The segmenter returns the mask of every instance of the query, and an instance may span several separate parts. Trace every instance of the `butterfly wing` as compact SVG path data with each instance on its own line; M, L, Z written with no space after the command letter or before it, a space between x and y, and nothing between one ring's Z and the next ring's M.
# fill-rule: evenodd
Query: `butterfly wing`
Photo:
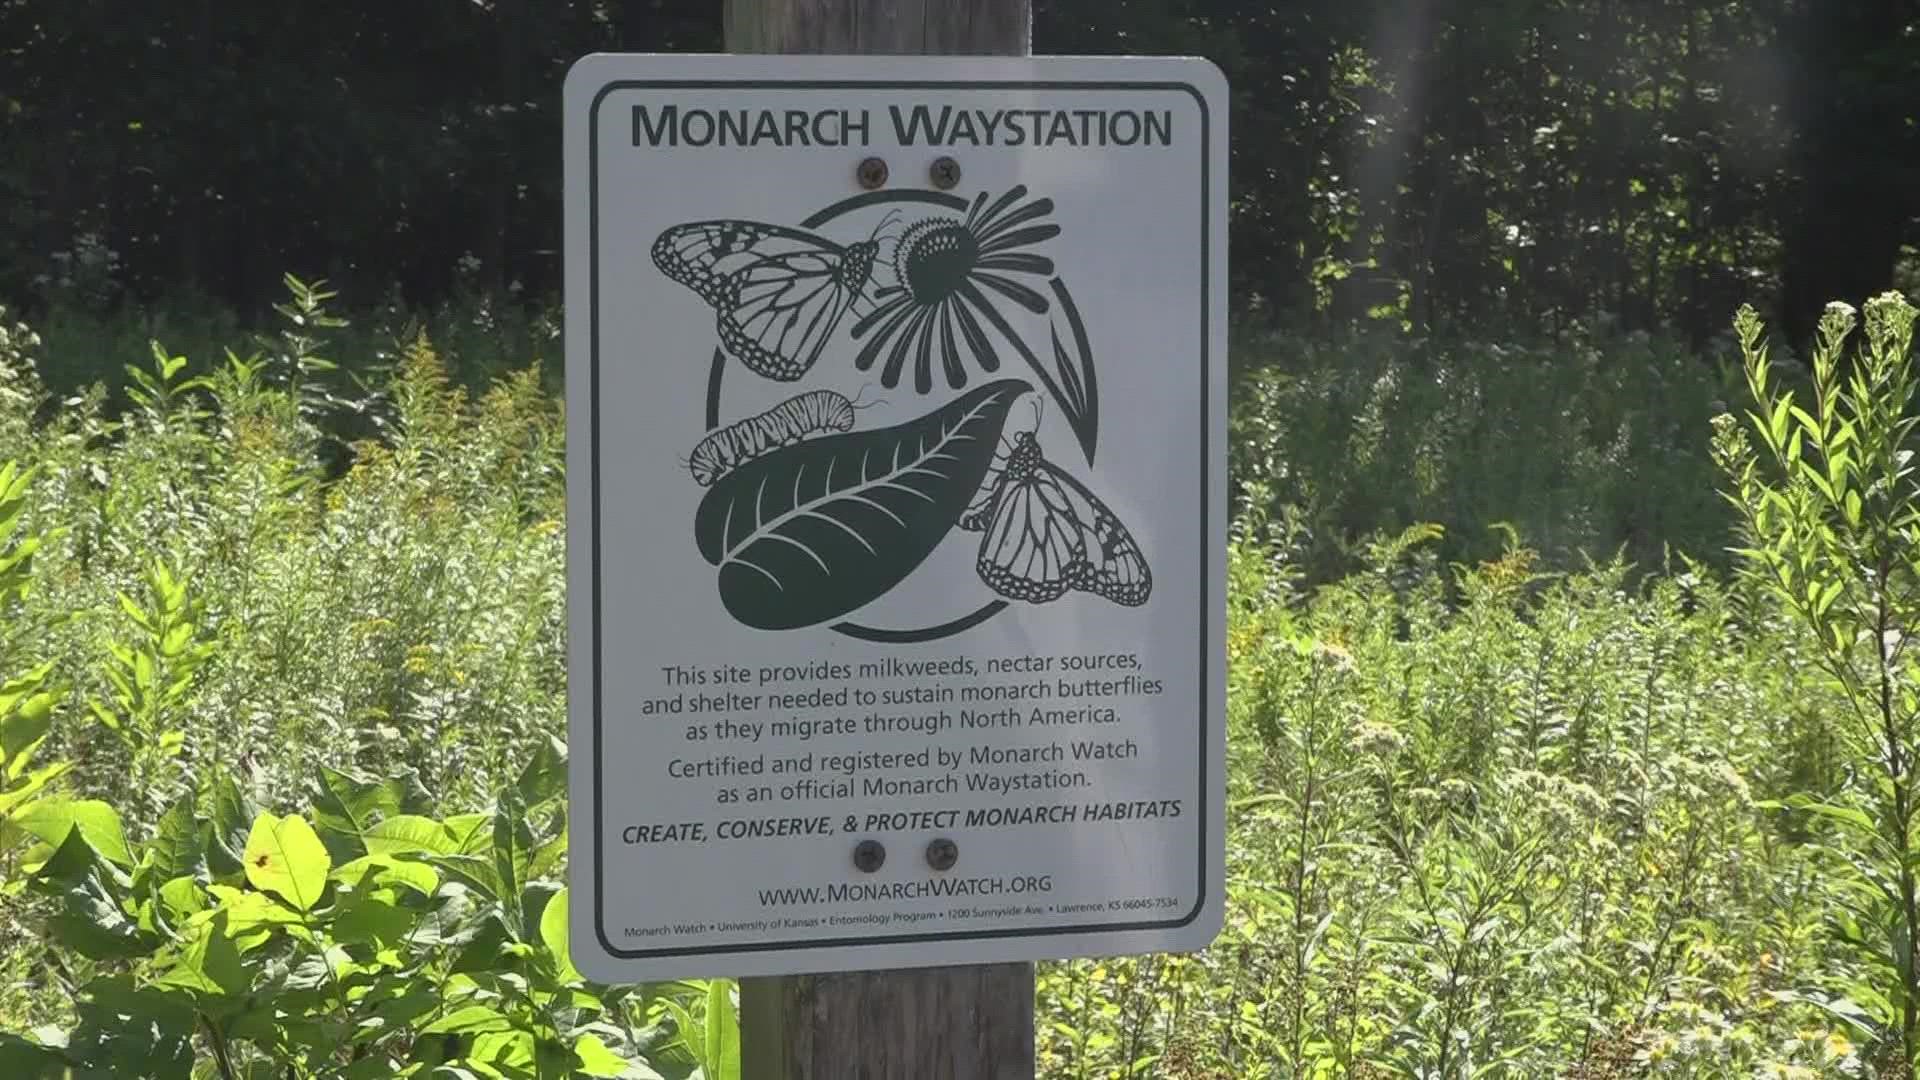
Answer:
M1124 606L1137 606L1147 601L1153 587L1150 568L1138 544L1113 512L1079 481L1044 459L1036 469L1052 477L1066 496L1079 531L1079 559L1067 566L1070 587L1095 593Z
M1003 474L977 558L977 572L991 589L1010 598L1041 604L1055 600L1073 586L1070 569L1079 559L1080 532L1063 488L1049 473L1023 468Z
M1023 432L1003 464L996 454L995 467L1000 469L977 561L977 569L984 582L1006 597L1040 603L1052 601L1071 589L1091 592L1128 607L1144 604L1151 592L1151 573L1140 547L1110 509L1083 484L1043 457L1032 434ZM971 529L980 518L972 505L962 517L962 527Z
M718 220L682 224L666 229L656 239L650 252L657 267L671 279L694 291L711 306L720 307L726 294L728 280L737 272L776 252L819 248L824 242L804 232L752 221Z
M849 287L841 255L815 251L800 251L767 256L735 273L727 282L718 311L717 324L723 346L746 366L761 376L786 382L796 380L814 365L827 341L859 293L857 283Z
M663 231L652 246L653 261L669 278L691 289L715 310L722 346L756 374L782 381L794 381L814 364L829 337L866 284L872 265L872 244L855 245L855 251L808 232L761 222L722 220L681 224Z
M959 527L966 531L983 532L989 528L1001 493L1002 480L1009 461L1011 440L1002 439L991 461L980 486L958 520Z

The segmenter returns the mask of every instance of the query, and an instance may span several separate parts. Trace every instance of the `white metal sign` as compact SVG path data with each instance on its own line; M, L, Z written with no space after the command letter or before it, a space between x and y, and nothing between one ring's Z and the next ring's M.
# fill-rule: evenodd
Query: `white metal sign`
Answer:
M1225 472L1226 90L1215 67L1190 59L601 56L577 63L565 87L567 355L573 958L604 981L881 968L1199 948L1222 923Z

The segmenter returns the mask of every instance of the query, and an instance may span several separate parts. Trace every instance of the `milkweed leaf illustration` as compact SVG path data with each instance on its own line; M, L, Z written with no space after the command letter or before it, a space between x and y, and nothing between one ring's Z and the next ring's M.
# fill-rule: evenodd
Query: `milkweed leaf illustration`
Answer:
M838 618L885 594L915 569L947 535L980 486L991 463L1011 404L1032 387L1023 380L1008 379L986 384L924 416L893 427L816 438L754 458L715 482L695 513L695 541L703 557L718 569L722 605L740 622L759 629L794 629Z

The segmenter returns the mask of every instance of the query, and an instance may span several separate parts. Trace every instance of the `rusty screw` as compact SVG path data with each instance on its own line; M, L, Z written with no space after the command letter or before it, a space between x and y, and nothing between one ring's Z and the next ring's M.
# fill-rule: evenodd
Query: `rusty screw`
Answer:
M956 864L958 855L957 844L950 839L940 838L930 842L926 850L926 858L929 865L936 871L946 871Z
M883 845L873 840L864 840L857 844L853 852L853 860L856 867L862 872L871 873L877 870L883 865L886 855Z
M870 190L882 187L887 181L889 172L888 167L883 159L876 157L868 157L861 161L856 170L857 181L862 187Z
M957 185L961 176L961 171L956 159L943 155L932 163L929 170L930 179L935 186L942 190L951 189Z

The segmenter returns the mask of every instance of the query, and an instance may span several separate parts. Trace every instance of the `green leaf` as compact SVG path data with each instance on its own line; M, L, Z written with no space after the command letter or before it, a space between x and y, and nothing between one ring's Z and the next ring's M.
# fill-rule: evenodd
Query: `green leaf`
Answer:
M244 994L250 988L250 979L228 930L228 912L222 911L196 927L193 935L177 953L170 964L163 960L156 965L162 974L154 981L157 986L176 986L204 996L231 997Z
M50 728L53 708L65 692L45 689L52 666L49 662L22 676L0 683L0 767L7 779L17 778L26 767L32 752L46 736Z
M741 1066L741 1050L737 1016L731 995L732 981L724 979L713 979L708 985L705 1031L705 1054L702 1065L709 1080L740 1080Z
M527 871L530 879L552 876L557 867L567 856L570 834L570 826L566 818L565 806L560 806L557 811L559 827L557 834L541 842L535 849Z
M517 900L525 886L532 857L533 838L526 809L515 790L507 789L499 794L494 815L492 853L500 898Z
M438 873L426 863L386 854L364 856L335 868L330 876L335 880L360 886L369 881L380 886L402 885L412 889L424 896L432 896L439 886L440 880Z
M152 988L136 988L127 976L95 980L85 987L78 1012L79 1022L69 1035L68 1056L88 1063L91 1069L77 1073L75 1080L112 1077L145 1080L189 1080L194 1061L192 1040L196 1021L191 995L183 991L169 992Z
M552 955L559 982L563 985L583 981L583 977L571 960L570 949L568 899L570 894L568 888L563 887L549 899L541 914L539 929L540 941Z
M427 860L446 875L489 900L502 900L501 887L494 861L488 856L459 854L460 855L430 856Z
M240 874L244 867L244 852L256 811L250 799L240 790L231 777L223 772L215 779L213 786L211 830L207 847L209 863L215 873L224 876Z
M425 793L411 774L403 774L375 780L322 765L321 770L321 796L315 800L313 809L315 825L336 862L345 862L368 853L361 836L379 821L401 815L426 806Z
M149 953L154 944L129 916L122 896L131 883L95 851L82 829L70 829L52 857L42 865L33 881L37 890L55 897L60 905L47 924L53 939L95 960L121 960Z
M101 856L123 867L131 867L135 863L126 841L118 813L103 801L50 798L36 802L15 815L14 822L53 847L59 847L67 838L70 831L78 829Z
M410 852L422 852L434 854L450 854L456 850L452 838L441 824L429 818L412 815L400 815L384 819L361 833L368 855L391 855Z
M194 811L194 799L189 795L179 798L161 818L155 837L146 847L143 856L145 864L160 881L198 875L205 867L204 835Z
M577 1071L593 1077L616 1078L623 1080L659 1080L660 1074L643 1064L629 1061L613 1052L598 1035L588 1033L580 1036L573 1045Z
M522 802L529 807L535 807L565 793L567 781L567 749L564 742L549 734L536 749L533 757L521 771L516 781L516 787Z
M490 1007L482 1005L466 1005L429 1025L419 1033L423 1035L450 1034L474 1035L487 1032L502 1032L512 1030L514 1026L509 1018Z
M1785 806L1821 817L1871 836L1877 832L1873 819L1861 809L1831 803L1807 794L1798 794L1787 798Z
M912 572L951 530L987 476L1009 408L1031 385L1009 378L985 385L926 415L893 427L812 438L755 458L715 482L696 510L694 537L701 555L719 570L719 594L724 607L737 621L757 629L794 629L836 619L885 594Z
M453 844L452 851L467 854L483 854L491 842L491 834L489 830L491 815L483 813L469 813L447 817L441 822Z
M0 1074L18 1080L58 1080L66 1075L67 1060L59 1049L42 1046L5 1031L0 1031ZM596 1073L594 1075L619 1075L615 1074Z
M199 883L189 877L177 877L166 881L160 888L158 895L168 917L177 922L209 909L209 894L201 888Z
M319 900L332 864L330 857L310 825L296 814L281 818L265 812L255 819L244 850L245 874L255 888L274 893L300 911L310 911Z
M483 917L470 938L454 959L452 970L457 973L484 974L497 970L501 965L502 958L517 943L513 932L498 909L494 909Z
M8 790L0 793L0 837L5 837L8 825L6 820L13 811L31 801L54 780L71 769L73 763L64 761L51 764L30 774L25 781Z
M215 884L208 887L208 891L226 915L230 933L240 935L267 928L300 924L300 916L286 907L276 903L264 893L244 890L229 886Z
M332 937L343 945L375 944L390 947L403 944L417 921L417 914L399 906L393 893L387 889L366 890L356 889L345 893L338 905L330 930Z

